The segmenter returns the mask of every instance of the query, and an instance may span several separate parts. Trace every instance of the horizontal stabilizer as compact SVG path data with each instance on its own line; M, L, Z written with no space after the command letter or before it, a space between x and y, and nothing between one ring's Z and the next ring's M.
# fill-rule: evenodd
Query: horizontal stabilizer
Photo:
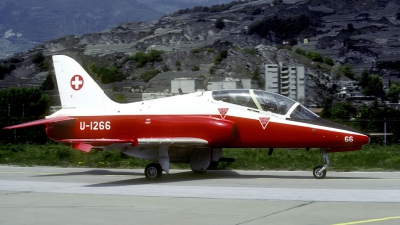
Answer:
M51 123L59 122L63 121L72 120L76 118L73 118L65 116L60 116L58 117L57 117L41 119L33 121L20 124L7 127L2 128L5 129L14 129L28 127L40 125L45 125Z
M89 152L91 150L92 146L93 145L82 143L73 143L72 146L74 149L86 152Z

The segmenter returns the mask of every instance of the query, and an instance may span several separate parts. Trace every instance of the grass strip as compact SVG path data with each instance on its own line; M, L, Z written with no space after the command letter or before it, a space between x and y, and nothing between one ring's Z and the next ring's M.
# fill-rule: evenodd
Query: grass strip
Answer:
M126 155L117 150L108 151L94 150L88 153L84 153L73 149L69 146L58 144L32 145L27 144L7 145L0 145L0 164L24 166L48 166L71 167L106 168L144 168L149 162L145 160L137 159ZM312 149L308 151L304 149L293 150L281 149L275 149L272 156L268 156L268 149L224 149L224 157L229 157L237 159L234 163L230 163L220 162L218 168L222 169L261 170L309 170L318 165L323 165L322 157L318 149ZM383 146L375 145L366 145L361 151L343 152L329 154L331 163L329 170L340 171L400 171L400 150L398 145ZM173 164L171 168L190 168L189 164Z

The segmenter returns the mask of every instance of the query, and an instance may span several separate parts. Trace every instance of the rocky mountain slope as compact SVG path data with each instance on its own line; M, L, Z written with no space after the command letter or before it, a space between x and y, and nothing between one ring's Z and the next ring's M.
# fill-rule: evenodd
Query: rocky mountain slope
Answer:
M22 0L2 0L0 3L0 59L8 55L29 49L40 43L72 34L77 35L101 31L110 27L115 26L123 22L136 21L141 21L146 22L156 20L162 16L176 11L183 8L189 8L199 5L209 5L226 3L231 0L170 0L166 1L160 0L120 0L116 1L100 0L88 0L84 1L76 0L70 0L66 1L58 0L49 1L43 0L30 1Z
M123 81L105 85L110 89L119 90L137 89L151 91L163 91L169 87L169 80L173 77L185 76L201 79L205 85L210 81L228 77L237 78L255 78L261 89L264 64L281 62L285 65L298 66L305 66L308 79L306 100L307 104L321 104L328 93L326 83L330 81L330 67L325 64L312 62L305 57L288 50L277 48L283 44L291 45L292 49L300 48L307 51L317 52L342 64L349 64L358 75L365 69L383 77L386 84L389 78L393 81L397 79L400 73L400 41L399 37L400 13L400 0L370 0L366 1L328 0L287 0L281 1L259 0L232 3L213 7L197 7L178 11L153 22L140 22L124 23L104 31L80 36L68 36L42 44L29 51L14 55L14 59L23 59L12 73L4 79L3 84L19 77L24 77L25 81L19 80L19 86L37 80L40 84L46 76L30 61L37 52L41 52L45 55L64 54L72 56L86 66L90 64L99 66L116 67L127 78ZM131 56L139 52L151 52L151 50L162 51L162 60L148 63L141 68ZM166 71L157 75L148 82L144 81L142 74L151 69ZM224 51L228 52L219 65L215 65L215 59ZM5 60L5 64L12 62Z

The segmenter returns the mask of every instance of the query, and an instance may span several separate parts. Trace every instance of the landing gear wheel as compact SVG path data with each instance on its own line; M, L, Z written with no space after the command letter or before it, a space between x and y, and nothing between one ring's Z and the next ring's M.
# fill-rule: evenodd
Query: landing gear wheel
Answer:
M147 165L144 172L147 179L156 179L161 177L162 173L162 169L160 165L161 164L156 163L152 163Z
M323 166L316 166L313 170L313 174L314 178L318 179L322 179L325 178L326 174L326 169L325 169L322 171L320 171Z

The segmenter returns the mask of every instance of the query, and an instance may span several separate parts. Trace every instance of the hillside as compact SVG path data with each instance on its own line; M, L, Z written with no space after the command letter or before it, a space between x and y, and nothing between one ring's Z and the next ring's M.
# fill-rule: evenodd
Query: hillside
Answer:
M223 4L231 0L172 0L165 1L159 0L121 0L112 2L105 0L87 0L85 1L73 0L66 1L58 0L49 1L45 0L32 1L20 0L2 0L0 3L0 59L11 54L27 50L41 43L68 35L82 35L87 33L98 32L117 25L124 22L140 21L147 22L159 19L163 15L168 14L183 8L190 8L199 4L204 5Z
M259 77L263 78L264 64L282 62L286 65L297 66L305 66L308 80L306 100L308 104L321 104L331 93L327 92L327 83L331 81L329 75L330 67L325 64L312 61L301 55L294 53L293 49L300 48L306 51L317 52L342 64L349 64L359 76L364 69L383 77L386 85L389 79L396 81L400 72L399 38L400 10L400 1L371 0L367 1L324 0L296 1L279 1L259 0L234 3L211 7L197 7L177 11L152 22L136 22L124 23L106 30L81 36L71 35L44 43L26 52L15 54L13 59L22 59L15 64L16 69L2 81L4 87L11 85L38 85L46 79L47 72L40 73L40 68L32 63L32 56L41 51L49 62L51 55L58 54L70 55L86 66L93 65L97 67L115 67L125 77L123 81L103 85L111 92L126 89L139 89L143 91L164 91L169 88L170 78L184 76L202 79L204 84L211 80L223 79L227 77L238 78L253 78L259 70ZM140 67L131 56L139 52L151 52L151 50L162 51L161 60L154 60ZM143 73L152 69L164 71L148 81L142 77ZM219 65L215 65L215 58L224 51L228 52ZM12 59L4 60L4 65L12 65ZM283 43L287 43L283 49L279 49ZM286 50L290 44L292 51Z

